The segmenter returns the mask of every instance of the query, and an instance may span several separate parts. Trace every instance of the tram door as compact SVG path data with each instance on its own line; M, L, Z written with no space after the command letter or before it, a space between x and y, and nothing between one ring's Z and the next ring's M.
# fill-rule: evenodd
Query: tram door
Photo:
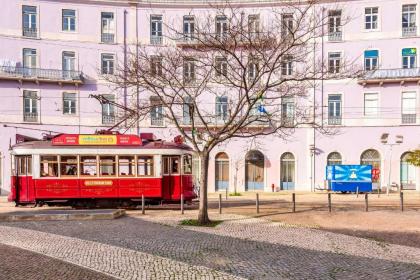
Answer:
M15 156L15 188L16 202L30 202L33 190L31 185L32 181L32 156Z
M180 156L162 156L163 169L163 199L168 200L179 199L181 192L181 178L180 173L181 169L180 160Z

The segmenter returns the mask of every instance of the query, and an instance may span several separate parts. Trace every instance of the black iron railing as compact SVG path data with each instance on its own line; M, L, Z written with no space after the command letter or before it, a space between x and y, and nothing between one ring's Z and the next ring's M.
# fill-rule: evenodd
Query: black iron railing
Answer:
M78 71L65 70L49 69L35 68L31 68L11 66L0 66L0 78L7 79L19 79L36 80L59 81L76 82L83 83L83 76L82 72Z

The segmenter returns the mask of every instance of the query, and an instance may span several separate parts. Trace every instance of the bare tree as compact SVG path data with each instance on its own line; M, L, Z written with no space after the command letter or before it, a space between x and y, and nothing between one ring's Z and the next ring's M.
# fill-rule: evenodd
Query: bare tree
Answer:
M225 3L213 6L204 13L200 11L199 17L184 17L183 21L192 21L188 28L180 30L173 27L177 25L182 29L180 22L166 25L165 44L157 46L141 45L135 46L136 51L129 55L127 68L106 78L117 87L139 87L143 97L142 102L132 104L137 119L147 116L158 119L164 119L165 123L176 128L197 154L200 160L200 186L199 223L204 224L209 222L207 207L207 192L209 157L211 151L219 144L234 138L252 138L274 134L286 139L296 127L307 126L322 129L322 124L316 122L315 113L314 90L316 81L326 78L339 78L350 73L343 60L339 65L326 65L321 58L316 57L314 52L327 24L326 15L317 1L284 1L288 3L270 9L265 22L248 10Z

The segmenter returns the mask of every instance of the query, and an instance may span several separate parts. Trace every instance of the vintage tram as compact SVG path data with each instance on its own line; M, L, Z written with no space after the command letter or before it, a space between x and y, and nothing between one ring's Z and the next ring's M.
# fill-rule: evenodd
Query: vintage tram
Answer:
M193 187L192 172L192 154L191 149L180 141L168 142L154 139L153 135L145 134L141 136L116 134L108 135L96 134L92 135L62 134L56 136L49 140L22 142L11 147L12 165L12 183L9 201L13 201L18 205L55 205L59 204L77 207L116 206L125 206L130 207L140 204L143 196L147 201L166 202L175 202L181 200L181 193L187 203L196 197Z

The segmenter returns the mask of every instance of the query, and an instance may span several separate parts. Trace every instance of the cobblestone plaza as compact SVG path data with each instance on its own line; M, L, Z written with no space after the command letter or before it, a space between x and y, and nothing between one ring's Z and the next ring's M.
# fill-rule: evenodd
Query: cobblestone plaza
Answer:
M258 218L249 218L237 215L214 215L212 219L220 219L225 221L214 228L202 228L179 226L180 220L191 217L196 214L188 212L185 216L166 211L156 214L142 216L135 213L123 218L107 221L64 221L0 223L0 242L2 261L0 279L29 279L157 279L418 279L420 275L420 249L377 241L359 238L312 229L271 222Z

